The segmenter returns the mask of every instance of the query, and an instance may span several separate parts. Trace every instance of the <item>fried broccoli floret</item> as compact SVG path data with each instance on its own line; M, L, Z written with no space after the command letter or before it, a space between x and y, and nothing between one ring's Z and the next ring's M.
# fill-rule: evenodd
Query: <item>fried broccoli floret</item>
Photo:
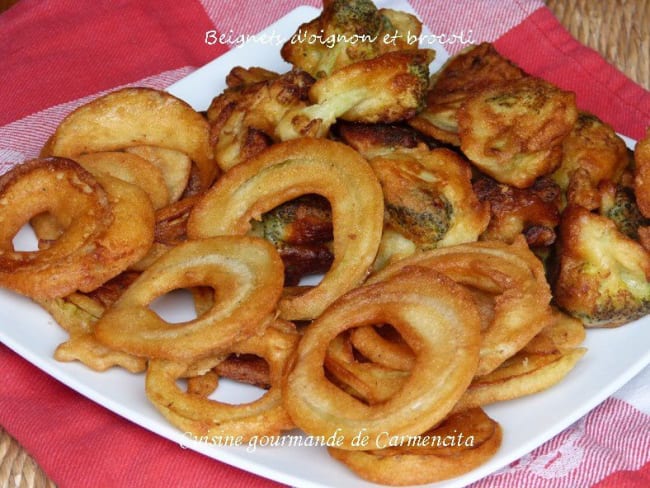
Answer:
M418 48L413 39L418 39L421 32L421 23L416 17L408 13L385 9L379 9L369 0L324 0L323 10L320 16L300 26L299 30L283 46L281 52L283 59L317 78L326 77L341 68L358 61L371 59L384 53L397 50Z
M559 223L560 214L559 210L560 190L550 177L542 177L536 180L531 187L521 189L510 186L483 175L479 175L473 182L473 188L480 201L489 203L491 217L489 225L481 237L484 240L499 240L511 243L522 233L531 249L540 250L553 244L556 238L555 228Z
M636 202L633 189L611 183L605 185L601 185L601 199L600 214L612 220L616 225L619 231L628 237L635 240L639 240L639 228L650 225L650 220L646 218L642 215Z
M216 162L223 172L253 156L272 144L276 125L289 110L306 107L309 102L307 94L314 80L306 72L292 71L281 75L259 68L246 69L236 66L227 77L228 88L213 100L206 114L211 128L211 144Z
M283 141L303 136L324 137L338 117L348 121L370 123L390 123L407 119L413 116L421 109L428 84L429 65L435 53L430 50L417 50L386 53L374 59L357 62L339 70L330 76L316 81L309 91L309 97L313 105L289 111L276 127L276 137Z
M560 307L583 322L588 327L615 327L636 319L650 312L650 255L640 244L621 233L613 221L577 205L569 205L563 212L555 261L556 268L551 279L555 300Z
M561 189L567 192L567 201L591 209L595 208L599 203L598 186L601 182L608 181L616 183L620 181L629 162L628 152L624 142L615 132L613 128L593 115L585 112L580 112L576 121L571 131L563 141L562 146L562 159L559 168L551 175Z
M308 194L287 202L264 214L260 221L253 222L251 233L268 240L276 247L285 267L285 286L296 286L305 275L327 272L335 258L329 246L333 238L333 230L330 204L326 199L317 195Z

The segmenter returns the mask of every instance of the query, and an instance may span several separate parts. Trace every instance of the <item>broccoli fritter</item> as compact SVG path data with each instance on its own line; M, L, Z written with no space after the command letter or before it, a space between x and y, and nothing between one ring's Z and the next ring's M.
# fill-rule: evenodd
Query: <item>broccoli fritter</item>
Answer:
M650 256L642 246L619 231L614 221L576 205L569 205L562 214L555 260L555 268L550 279L557 304L570 314L581 320L588 327L615 327L636 319L650 312Z
M527 75L518 67L498 53L491 43L484 42L478 45L473 46L450 58L440 70L432 76L431 87L427 94L426 108L409 122L413 127L430 136L451 144L459 146L457 112L463 102L480 90L505 81L523 78Z
M285 286L296 286L304 276L312 274L323 273L329 269L334 259L330 246L333 236L333 230L330 204L326 199L317 195L309 194L289 201L262 215L261 220L253 222L251 233L268 240L276 247L285 267Z
M309 97L313 105L292 110L285 115L276 128L276 137L281 140L286 140L304 136L324 137L338 118L349 121L368 123L391 123L412 118L422 107L427 87L429 66L435 54L432 50L415 50L390 52L366 61L360 61L342 68L328 77L317 80L309 91Z
M425 145L411 149L405 148L379 156L372 157L369 161L382 186L385 201L386 217L386 225L410 240L421 250L473 241L484 231L488 223L489 215L487 206L479 202L471 186L471 172L468 164L459 156L449 149L441 148L430 150Z
M562 158L560 166L553 174L553 178L563 191L568 191L567 199L572 203L588 208L593 208L598 203L597 190L598 185L604 181L619 182L629 162L627 149L623 140L616 134L612 128L593 115L585 112L580 112L574 126L562 143Z
M639 228L649 226L650 220L644 217L641 213L636 202L633 190L631 188L609 182L600 186L600 194L601 198L600 209L600 214L612 220L616 225L619 231L628 237L635 240L639 240Z
M560 220L559 204L560 198L560 190L550 177L539 178L531 187L523 189L516 188L496 181L486 176L480 176L473 182L473 187L480 201L489 203L490 207L491 218L488 227L480 238L484 240L499 240L510 243L520 234L524 235L529 246L536 249L550 246L555 242L556 236L555 230Z
M236 66L227 77L228 88L221 94L214 98L207 112L207 116L211 127L211 143L216 161L220 168L225 171L260 152L274 142L275 127L285 114L293 109L306 107L309 103L307 93L314 80L305 72L291 71L281 75L259 68L246 69Z
M411 39L419 39L422 27L421 23L414 15L389 9L378 9L371 0L324 0L322 12L320 16L300 26L299 30L282 46L281 53L284 60L317 78L327 77L337 70L355 62L371 59L387 52L418 48L417 44Z
M478 168L500 182L520 188L527 188L539 177L553 172L561 163L563 139L571 132L578 115L575 99L575 93L564 91L539 78L527 77L498 84L479 91L465 101L458 111L459 136L461 150Z

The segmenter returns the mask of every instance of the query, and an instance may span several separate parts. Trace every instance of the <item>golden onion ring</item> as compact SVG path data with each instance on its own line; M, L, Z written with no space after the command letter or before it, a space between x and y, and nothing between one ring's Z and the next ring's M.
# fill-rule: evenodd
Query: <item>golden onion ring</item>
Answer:
M81 154L105 151L114 151L142 145L171 149L187 154L197 167L201 188L207 189L218 174L218 168L213 159L209 143L209 126L205 118L184 101L166 92L149 88L135 87L117 90L95 99L77 108L64 118L46 144L41 153L42 156L59 156L73 158Z
M281 381L284 368L289 357L294 351L299 339L299 335L281 330L270 325L261 336L255 335L241 342L227 347L227 353L251 354L261 357L269 364L271 387L262 397L250 403L235 405L213 400L202 395L184 393L176 383L177 379L186 375L188 369L187 364L158 359L150 361L146 376L146 394L155 407L173 424L185 432L198 437L207 436L241 436L244 443L253 435L277 435L283 430L294 427L283 406Z
M333 245L334 260L329 270L318 285L301 294L289 294L282 299L279 306L281 317L290 320L306 320L315 318L334 300L363 281L375 257L380 241L383 224L383 198L381 188L367 162L354 150L343 144L323 139L301 138L273 145L256 156L234 167L220 178L193 209L187 224L187 235L193 239L219 235L246 234L251 228L250 219L260 219L261 215L283 203L305 194L318 194L328 199L331 205L334 234Z
M272 317L281 294L283 281L283 265L274 247L262 239L243 236L221 236L208 239L183 243L166 253L145 270L95 325L94 332L99 341L111 347L140 356L181 361L191 361L221 352L235 341L244 339L258 330ZM214 289L215 298L213 306L195 319L172 326L147 306L157 298L173 290L204 286Z
M77 291L91 291L120 273L147 253L153 241L154 212L148 196L136 186L108 176L93 176L72 160L61 158L34 159L17 166L0 178L0 285L38 300L62 297ZM15 251L12 238L36 215L50 215L63 232L57 239L38 251Z
M341 388L348 392L353 396L362 400L370 405L380 403L391 397L402 387L411 372L391 369L380 364L357 361L349 338L340 335L330 342L324 362L324 366L327 372Z
M398 272L406 266L423 266L448 276L458 283L494 297L493 315L482 334L480 361L476 375L483 375L492 371L524 346L543 328L554 320L550 305L551 295L542 264L527 246L521 235L511 244L495 241L485 241L469 243L426 251L397 261L369 278L369 282L378 282Z
M403 371L409 371L413 368L414 362L414 357L413 353L407 345L402 342L393 341L382 336L374 327L367 326L353 329L350 334L350 341L353 347L361 353L366 358L370 361L392 369Z
M418 436L400 438L389 433L381 438L379 444L395 444L394 446L366 451L353 451L328 447L330 455L343 463L361 477L372 482L396 486L423 484L436 482L459 476L483 464L495 454L501 445L502 433L499 424L490 418L479 408L451 415L441 424Z
M452 408L469 384L476 371L480 341L480 319L471 297L464 289L445 276L422 268L410 267L390 279L371 285L360 287L344 295L333 304L306 329L293 361L289 366L285 379L285 406L296 425L309 434L330 436L338 431L342 439L341 447L345 449L363 449L363 445L355 445L354 438L360 434L375 438L386 430L396 435L419 434L443 419ZM344 331L359 326L372 325L385 322L395 327L416 355L415 366L401 390L387 401L376 405L368 405L353 397L326 379L323 364L331 341Z

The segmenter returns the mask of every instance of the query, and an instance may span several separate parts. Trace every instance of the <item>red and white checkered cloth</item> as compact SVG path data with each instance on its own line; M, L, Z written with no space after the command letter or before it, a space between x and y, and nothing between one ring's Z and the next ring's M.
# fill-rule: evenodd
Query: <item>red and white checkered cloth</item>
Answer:
M208 45L203 41L207 30L245 34L258 32L302 3L320 7L316 0L296 0L231 2L224 0L99 0L83 2L68 0L23 0L0 16L0 173L15 163L34 157L61 118L75 107L107 91L129 84L163 89L229 49L224 44ZM0 424L26 448L54 481L63 487L100 486L227 486L231 487L272 486L279 485L189 451L132 424L65 387L0 344ZM577 93L579 106L596 114L624 135L639 139L650 122L650 93L635 84L593 52L570 37L540 0L411 0L411 5L433 33L471 32L474 41L493 40L498 50L530 72ZM508 467L476 483L474 487L649 487L650 479L650 367L604 403L556 437Z

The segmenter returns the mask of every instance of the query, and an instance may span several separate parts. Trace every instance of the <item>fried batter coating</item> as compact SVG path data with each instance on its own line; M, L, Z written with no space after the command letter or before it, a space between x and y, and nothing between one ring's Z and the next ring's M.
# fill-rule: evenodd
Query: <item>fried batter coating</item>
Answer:
M563 151L562 161L559 167L553 174L553 178L563 191L571 190L567 196L570 202L588 208L593 208L594 193L598 184L602 181L607 180L618 183L628 165L629 159L627 149L624 142L615 132L612 127L602 121L592 114L580 112L573 128L564 140L562 145Z
M564 91L541 79L528 77L499 84L480 91L466 101L458 111L460 146L465 155L481 170L501 182L520 188L532 185L536 178L552 172L560 165L562 153L562 142L572 129L578 116L574 93Z
M385 204L385 228L379 255L374 267L382 267L381 263L394 257L408 255L418 249L426 249L473 241L483 232L488 224L489 216L488 206L479 201L472 188L470 167L466 160L452 150L441 147L430 149L421 136L404 127L378 124L369 125L344 123L338 127L341 138L368 159L382 186Z
M620 232L612 220L575 205L569 205L563 213L560 226L555 271L551 282L557 304L568 313L580 319L588 327L615 327L639 318L650 311L650 256L641 245Z
M429 66L435 54L431 49L390 52L369 60L356 62L337 71L330 76L316 81L309 91L309 97L313 104L307 107L290 110L277 125L275 135L279 140L288 140L303 136L324 137L338 118L349 121L371 123L391 123L411 118L422 108L428 83Z
M322 14L309 22L302 24L294 35L282 46L281 53L284 60L317 78L329 76L337 70L356 62L374 58L386 52L417 48L417 43L409 42L408 34L418 39L423 25L416 17L408 13L389 9L378 9L371 0L324 0Z
M640 229L649 225L650 221L642 215L636 201L632 188L606 181L599 185L599 191L600 201L599 210L600 214L612 220L616 225L619 231L631 239L640 240Z
M449 149L441 148L430 150L425 147L420 146L413 149L402 149L390 155L380 156L370 159L370 163L382 186L385 203L385 219L387 225L415 243L418 249L425 249L475 241L488 225L489 216L488 207L480 202L474 193L471 184L471 171L468 164L459 156Z
M330 247L333 236L333 229L330 203L326 199L311 193L285 203L262 215L261 220L253 222L252 234L265 238L275 245L285 266L285 286L293 286L298 285L301 279L307 275L327 272L335 258Z
M459 146L457 112L463 102L480 90L498 83L509 80L520 79L527 76L520 68L497 52L491 43L485 42L475 46L472 46L460 53L450 58L438 72L432 76L431 88L427 94L426 105L425 109L408 122L417 129L428 136Z
M634 185L634 189L637 201L642 214L646 217L650 217L650 127L649 125L645 137L637 143L634 153L635 170Z
M523 233L530 248L548 247L553 244L556 238L555 229L560 221L559 204L561 193L559 188L550 177L543 177L537 180L531 187L524 189L516 188L496 181L486 176L482 176L474 180L473 187L480 201L489 203L491 216L488 227L480 238L484 240L500 240L511 244L517 236Z
M238 66L232 70L228 77L228 88L213 100L206 114L210 123L210 142L214 152L215 159L220 168L225 171L258 153L273 143L273 137L277 123L291 110L308 106L308 90L314 81L307 73L294 71L281 75L259 68L244 69Z
M335 130L336 134L341 140L355 149L367 158L391 153L400 148L414 148L425 143L429 148L441 147L437 142L426 137L407 125L389 124L366 124L354 122L339 121L336 125Z

